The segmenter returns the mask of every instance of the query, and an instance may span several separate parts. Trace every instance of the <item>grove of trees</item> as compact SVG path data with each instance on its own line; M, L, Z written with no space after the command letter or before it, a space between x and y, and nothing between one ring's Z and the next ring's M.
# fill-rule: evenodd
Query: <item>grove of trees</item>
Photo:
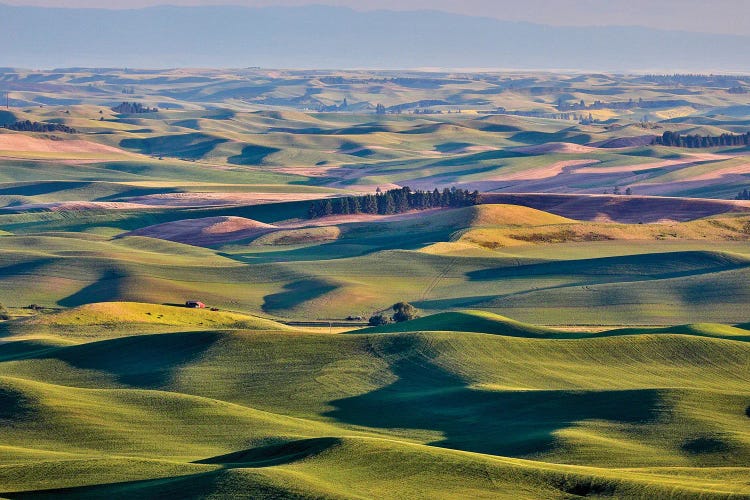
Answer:
M676 147L693 148L706 148L724 146L746 146L750 145L750 132L743 134L722 134L718 136L682 135L676 132L666 131L660 136L653 138L652 144Z
M750 200L750 191L746 187L744 190L740 191L736 197L734 198L737 200Z
M77 132L75 129L62 124L55 123L35 122L31 122L29 119L24 121L18 121L12 124L6 124L1 127L10 130L28 132L59 132L72 134Z
M643 109L664 108L681 106L690 104L690 102L683 100L645 100L641 98L636 101L631 98L627 101L621 101L605 102L600 100L596 100L592 103L588 104L583 100L571 103L559 98L556 107L560 111L590 110L613 109L623 110L640 108Z
M395 312L390 318L382 313L375 314L369 318L368 324L371 326L379 326L387 324L392 321L398 323L412 320L419 317L417 309L411 304L407 302L399 302L390 307Z
M430 191L413 191L408 187L399 188L367 195L318 200L312 203L308 211L309 218L323 217L328 215L371 214L387 215L407 212L413 210L424 210L432 208L449 207L462 207L476 205L481 203L481 198L479 192L453 188L445 188L442 192L437 189Z
M382 314L374 314L369 318L368 325L371 326L380 326L385 325L389 323L389 319L386 315Z
M407 302L398 302L392 306L394 313L392 319L396 322L403 322L418 318L418 311L414 306Z
M130 114L155 113L159 111L158 108L150 108L142 105L142 104L134 102L124 102L119 105L111 108L115 113Z

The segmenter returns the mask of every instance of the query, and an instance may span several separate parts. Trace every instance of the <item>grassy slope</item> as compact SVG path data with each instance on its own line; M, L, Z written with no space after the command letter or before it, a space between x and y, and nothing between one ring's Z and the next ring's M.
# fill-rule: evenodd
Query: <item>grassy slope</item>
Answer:
M205 309L189 309L175 305L166 305L126 302L105 302L88 304L49 315L31 317L4 326L5 338L15 340L28 338L76 342L76 341L109 338L149 332L161 332L195 330L235 329L265 331L289 331L289 327L267 319L224 311L212 311Z
M269 206L171 211L19 214L4 216L7 228L18 234L0 237L0 301L19 307L34 303L70 307L104 300L167 303L181 303L194 297L225 309L289 318L310 319L365 315L405 298L428 311L462 308L480 308L539 324L668 324L707 321L747 321L743 305L750 293L744 217L729 217L667 225L638 225L578 223L528 208L504 206L482 206L424 214L417 218L396 222L340 224L327 229L289 231L251 243L242 241L213 250L141 237L112 238L78 231L121 230L172 220L219 215L237 215L269 221L293 217L305 204L294 203ZM514 245L487 249L511 239Z
M88 163L87 155L68 153L9 152L0 180L9 183L21 180L54 180L128 182L152 180L179 182L189 181L240 184L322 185L360 187L394 183L429 187L465 183L495 189L505 187L492 179L498 175L516 174L572 159L599 161L598 167L613 167L645 163L665 157L679 157L681 152L668 148L601 149L578 153L529 154L512 152L508 149L557 141L583 143L649 132L625 127L610 131L602 125L580 127L568 121L506 116L380 116L327 113L315 116L305 113L174 110L138 116L115 116L107 109L107 121L90 120L100 108L81 106L72 108L70 117L52 119L79 127L83 131L74 137L89 139L141 153L143 157L131 160L102 158L96 163ZM724 198L736 186L736 177L691 185L690 179L703 173L707 165L656 169L643 176L614 170L596 177L571 175L554 181L556 190L598 193L615 185L647 186L680 181L665 188L664 194L691 193ZM0 195L0 205L42 200ZM49 112L32 110L29 119L46 120ZM297 175L283 169L305 166ZM60 165L57 158L72 162ZM538 106L534 99L526 104ZM77 192L85 199L87 192Z
M491 313L479 311L459 311L442 313L416 319L407 323L394 323L361 331L361 333L393 333L413 331L455 331L472 332L534 338L551 336L560 333L553 329L539 327L514 321L508 318Z
M704 221L675 228L580 224L541 212L504 206L463 209L395 223L345 225L298 246L299 231L262 245L239 243L214 250L142 238L109 239L123 232L172 220L230 214L270 222L301 217L308 203L215 209L0 214L0 302L17 306L38 303L75 307L56 315L2 323L0 345L0 496L145 497L184 496L339 498L428 497L432 498L709 497L748 497L750 371L747 325L692 324L665 328L633 328L594 335L563 333L510 320L487 311L539 323L668 324L701 321L746 322L750 288L745 220ZM165 158L123 159L68 153L9 152L0 174L0 205L119 198L146 194L211 191L331 191L327 186L474 184L567 160L599 160L598 169L688 157L678 148L643 147L582 153L525 154L506 150L551 141L582 143L655 132L634 124L647 111L594 111L613 128L551 119L470 115L472 106L553 112L562 82L569 102L669 98L669 88L634 77L513 75L513 87L494 76L417 88L395 82L330 84L299 74L206 72L206 78L182 74L124 75L108 72L73 75L33 73L19 77L32 90L12 93L26 107L11 118L61 122L84 131L79 137ZM356 335L326 335L297 332L266 320L241 314L185 310L145 303L181 302L193 297L229 309L306 319L363 314L406 298L428 311L473 307L483 311L452 312ZM727 198L736 194L739 175L691 185L691 178L742 162L724 159L676 169L610 172L582 179L570 176L554 189L600 192L616 185L673 183L667 192ZM747 124L730 117L681 116L701 106L706 114L743 114L743 96L703 89L678 95L696 105L654 110L647 119L679 117L659 126L688 133L744 132ZM374 100L390 105L432 98L456 99L465 115L373 115L253 110L256 106L319 106L292 100L304 94L324 105ZM153 115L117 116L107 108L130 86L137 87L136 99L172 108Z
M742 481L750 451L744 413L748 399L747 342L695 336L689 329L582 339L539 339L539 333L553 333L484 314L469 313L456 316L437 316L410 324L415 329L493 330L496 336L464 331L349 335L213 331L141 335L63 346L40 346L28 341L0 344L0 388L6 424L0 432L0 491L37 490L136 481L64 491L50 491L48 495L177 495L187 491L230 495L249 491L260 497L283 493L326 497L391 497L394 493L446 497L491 497L506 492L533 498L587 493L644 496L749 493Z
M702 323L673 326L662 328L634 328L607 330L595 334L579 333L571 333L521 322L489 312L468 310L440 313L423 317L404 323L396 323L354 331L351 333L392 333L422 331L472 332L524 338L573 339L643 334L677 334L721 338L733 340L750 340L750 331L741 325L734 326L712 323Z

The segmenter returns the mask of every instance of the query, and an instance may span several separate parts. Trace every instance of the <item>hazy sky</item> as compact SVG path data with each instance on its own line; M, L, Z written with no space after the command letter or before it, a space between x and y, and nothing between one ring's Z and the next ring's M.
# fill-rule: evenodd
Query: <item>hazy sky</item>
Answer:
M158 5L237 5L252 6L324 4L350 7L360 10L381 9L406 10L431 9L510 20L560 25L637 25L659 28L718 33L750 35L750 0L105 0L0 0L0 3L29 6L131 8Z

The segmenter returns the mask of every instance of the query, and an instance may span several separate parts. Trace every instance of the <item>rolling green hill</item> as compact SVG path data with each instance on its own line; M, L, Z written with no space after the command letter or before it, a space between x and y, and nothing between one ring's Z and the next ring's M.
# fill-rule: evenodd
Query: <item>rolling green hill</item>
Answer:
M511 336L534 338L547 337L561 333L549 328L543 328L518 322L495 314L478 311L459 311L442 313L420 318L404 323L397 323L363 330L362 333L394 333L412 331L456 331L473 332Z
M740 75L634 75L491 72L482 73L401 71L72 69L36 72L5 68L0 71L0 89L9 89L10 110L0 112L0 125L24 121L64 125L53 132L21 132L0 127L0 318L0 357L0 497L5 498L551 498L750 498L750 317L750 201L733 199L750 184L747 146L698 148L655 146L653 137L664 134L745 134L750 121L745 90L750 80ZM481 191L482 205L405 212L381 202L381 214L339 213L309 219L311 200L368 194L407 187L417 190L460 188ZM405 323L354 329L399 301L412 302L422 317ZM126 115L112 110L124 100L160 110ZM207 303L205 311L181 307L188 299Z
M16 340L28 338L38 338L42 334L46 340L60 340L76 342L80 339L90 340L151 332L161 332L195 330L236 329L266 331L289 331L289 327L267 319L230 312L201 309L188 309L178 304L166 305L126 302L105 302L103 303L92 303L44 316L26 318L4 327L4 338Z
M489 312L468 310L439 313L401 323L391 323L383 326L373 327L362 330L355 330L351 333L396 333L426 331L470 332L490 334L512 337L565 340L572 339L598 338L625 335L638 335L671 334L710 337L744 341L750 340L750 331L743 325L734 326L714 323L689 324L659 328L647 327L606 330L596 333L570 332L523 323Z
M748 394L748 341L704 337L706 329L733 331L728 327L675 328L671 330L575 338L482 313L442 314L399 325L400 333L362 331L355 335L308 334L288 331L195 331L94 339L73 345L35 345L31 340L0 343L0 393L3 403L0 457L0 490L5 497L43 496L216 495L351 497L385 497L426 494L447 498L511 496L562 498L574 495L652 496L745 495L750 442L745 431ZM121 321L154 305L95 305L91 317L122 308ZM65 321L75 311L48 320Z
M411 215L401 219L302 222L292 220L305 209L305 202L238 207L143 210L87 210L0 215L9 234L0 238L0 291L4 291L3 303L16 308L34 303L54 307L73 307L101 301L180 303L196 298L218 308L294 320L324 320L367 315L401 300L409 300L429 313L453 309L479 309L538 324L657 325L708 322L747 322L743 305L749 295L746 217L729 216L684 223L636 225L577 222L524 207L489 205ZM207 248L139 236L128 236L126 231L174 221L207 220L240 218L271 222L273 226L244 239ZM220 230L217 224L201 231Z

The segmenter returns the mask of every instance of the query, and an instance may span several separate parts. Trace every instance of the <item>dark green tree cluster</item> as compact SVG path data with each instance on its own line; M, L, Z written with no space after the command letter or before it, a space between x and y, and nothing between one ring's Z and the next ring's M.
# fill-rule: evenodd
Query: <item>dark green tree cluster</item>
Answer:
M413 191L408 187L399 188L362 196L352 196L332 199L318 200L311 204L308 213L309 218L314 218L332 215L367 214L374 214L387 215L401 213L413 210L424 210L432 208L451 207L455 208L476 205L481 203L480 192L453 188L445 188L442 192L437 189L430 191Z
M412 320L418 318L418 310L414 306L407 302L398 302L392 306L394 313L392 317L393 321L398 323Z
M750 200L750 191L746 187L744 190L740 191L736 197L734 198L737 200Z
M124 114L133 114L152 113L159 112L158 108L150 108L139 103L133 102L124 102L119 105L111 108L113 112Z
M389 319L386 315L382 314L374 314L369 318L368 323L369 326L380 326L385 325L389 323Z
M348 100L345 96L343 100L340 104L334 104L326 106L324 105L319 106L318 110L321 112L335 112L352 111L351 107L348 102Z
M705 148L725 146L746 146L750 145L750 132L738 135L734 134L722 134L718 136L687 135L683 136L676 132L666 131L662 135L654 138L651 145L658 145L688 148Z
M417 308L416 308L411 304L407 302L398 302L390 308L395 312L390 318L382 313L375 314L369 318L368 324L371 326L379 326L388 324L392 321L397 323L409 321L419 317Z
M19 121L12 124L6 124L1 127L14 131L33 132L59 132L72 134L77 132L75 129L62 124L39 122L32 122L28 120L23 121Z
M600 100L596 100L592 103L588 104L583 100L571 103L566 101L560 97L556 106L559 111L593 110L612 109L619 109L624 110L642 108L646 109L653 108L662 108L682 106L691 104L687 101L674 99L670 100L645 100L642 98L636 101L631 98L627 101L621 101L605 102Z
M682 85L687 86L722 87L728 87L740 85L740 77L733 75L695 74L684 74L662 75L651 74L653 75L644 75L641 79L644 81L666 86Z

